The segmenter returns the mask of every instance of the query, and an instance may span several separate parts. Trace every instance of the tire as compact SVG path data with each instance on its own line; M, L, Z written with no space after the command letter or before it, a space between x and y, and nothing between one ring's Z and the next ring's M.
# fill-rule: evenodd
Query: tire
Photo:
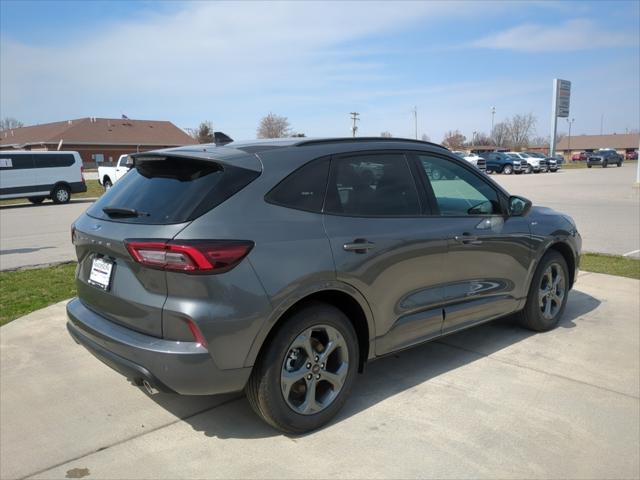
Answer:
M518 320L522 327L538 332L542 332L550 330L556 327L565 309L569 290L569 274L566 262L561 254L551 249L543 256L533 277L524 309L517 314ZM558 277L553 274L563 275L554 289Z
M30 202L34 204L42 204L46 197L30 197L28 198L29 202Z
M592 165L588 164L587 167L588 168L592 168Z
M608 162L605 161L602 166L603 168L607 168L608 166Z
M357 373L359 354L358 340L353 325L342 311L330 305L322 303L313 303L304 307L285 320L263 349L255 365L245 390L253 410L265 421L273 427L287 434L300 434L314 430L328 423L339 411L348 397ZM319 347L328 343L328 334L333 336L338 346L330 352L326 364L322 362L322 351ZM285 394L287 373L291 375L290 392ZM314 403L309 402L310 385L314 385ZM341 380L335 384L321 376L332 374L332 378ZM308 348L313 349L313 359L307 354ZM314 412L310 407L314 404L319 410ZM311 338L312 342L306 343L304 338Z
M103 181L103 187L105 190L106 191L110 189L113 185L111 181L107 176Z
M527 174L531 174L533 171L533 169L531 165L528 165L526 168L525 173Z
M51 197L54 203L59 204L64 204L69 202L71 197L70 196L70 189L65 185L60 184L55 186L52 192Z
M507 164L503 166L502 173L507 175L511 175L513 172L513 168L511 164Z
M622 163L623 162L618 162L617 165L617 167L621 167Z

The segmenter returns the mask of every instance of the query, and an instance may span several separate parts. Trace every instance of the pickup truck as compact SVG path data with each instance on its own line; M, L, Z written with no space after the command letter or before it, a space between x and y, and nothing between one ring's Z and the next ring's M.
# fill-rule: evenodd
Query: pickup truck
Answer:
M469 154L464 153L466 152L458 151L453 151L454 154L470 163L483 172L486 172L486 162L484 158L479 156L475 153Z
M486 169L487 173L497 172L498 173L503 173L508 175L514 173L519 174L527 171L527 168L531 168L524 161L524 163L519 159L510 157L510 156L502 152L483 152L483 156L486 160Z
M121 155L118 160L115 166L98 166L98 180L105 190L110 189L114 183L124 176L131 168L131 164L129 155Z

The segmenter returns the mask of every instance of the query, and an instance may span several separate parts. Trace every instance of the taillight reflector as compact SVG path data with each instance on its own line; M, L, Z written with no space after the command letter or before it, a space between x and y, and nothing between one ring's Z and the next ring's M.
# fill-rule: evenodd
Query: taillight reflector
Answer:
M135 261L148 267L174 271L180 271L190 273L223 273L235 267L250 251L255 243L248 241L233 241L229 240L209 241L192 240L188 241L165 241L132 239L124 241L130 254Z

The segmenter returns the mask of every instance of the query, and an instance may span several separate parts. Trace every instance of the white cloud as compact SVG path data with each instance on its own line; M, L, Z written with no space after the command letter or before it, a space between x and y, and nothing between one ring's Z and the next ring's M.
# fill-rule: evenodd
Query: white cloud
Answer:
M496 33L470 43L471 47L529 52L548 52L571 51L618 47L638 47L638 40L637 36L600 27L595 22L585 19L577 19L568 21L559 25L544 25L528 24L520 25L499 33Z
M425 2L391 3L331 2L323 3L301 2L197 2L186 4L178 13L160 14L95 29L85 37L72 43L66 39L41 46L27 46L3 37L0 47L0 100L4 111L23 118L36 118L40 121L59 118L64 110L64 118L74 111L82 115L102 115L94 110L110 103L113 110L124 110L136 116L136 109L153 112L152 104L186 111L191 107L198 116L204 110L215 111L217 106L233 97L240 103L261 102L274 92L311 93L329 90L345 91L357 80L361 85L384 80L383 66L357 54L339 52L344 44L438 18L455 10L448 3Z

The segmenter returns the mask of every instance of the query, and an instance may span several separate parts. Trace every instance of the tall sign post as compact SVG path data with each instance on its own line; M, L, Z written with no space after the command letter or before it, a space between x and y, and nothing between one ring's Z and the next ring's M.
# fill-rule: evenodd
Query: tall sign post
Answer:
M553 84L552 114L551 123L550 150L549 156L555 156L557 128L557 121L558 117L563 118L569 117L570 107L570 102L571 82L566 80L554 79Z

